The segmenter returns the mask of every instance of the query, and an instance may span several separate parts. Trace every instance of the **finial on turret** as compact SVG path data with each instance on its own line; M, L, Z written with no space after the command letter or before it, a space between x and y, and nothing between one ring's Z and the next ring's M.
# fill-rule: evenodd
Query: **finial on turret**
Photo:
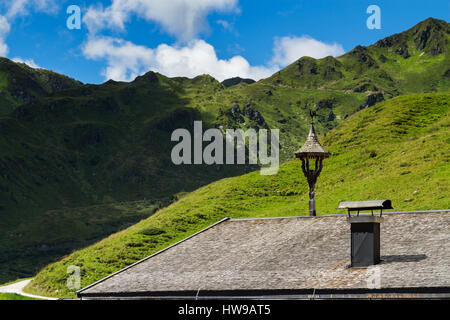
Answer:
M314 117L316 117L316 111L315 111L311 109L309 111L311 119L311 122L310 122L312 126L314 123Z

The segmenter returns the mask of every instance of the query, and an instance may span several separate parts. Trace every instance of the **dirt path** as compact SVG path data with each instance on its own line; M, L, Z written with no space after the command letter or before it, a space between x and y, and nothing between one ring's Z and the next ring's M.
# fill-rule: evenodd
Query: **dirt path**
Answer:
M23 288L33 279L28 279L5 286L0 287L0 293L13 293L28 297L41 299L48 300L58 300L57 298L53 298L34 295L24 292L23 293Z

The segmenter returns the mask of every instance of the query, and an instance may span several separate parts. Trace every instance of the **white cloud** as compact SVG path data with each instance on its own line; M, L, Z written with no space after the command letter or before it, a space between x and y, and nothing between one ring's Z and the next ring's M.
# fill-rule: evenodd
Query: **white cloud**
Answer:
M84 55L90 59L106 59L107 66L103 73L105 79L109 79L126 81L133 80L135 77L151 70L158 72L170 77L180 76L193 77L203 74L209 74L220 81L237 76L258 80L269 76L278 70L278 67L252 66L242 56L235 56L227 60L218 59L214 47L202 40L193 40L184 46L170 46L164 43L153 49L140 46L124 40L108 37L96 37L88 40L83 49Z
M83 20L91 33L95 33L103 29L112 29L125 30L125 25L131 18L134 15L147 21L152 21L158 23L167 32L184 41L192 40L198 33L207 29L206 16L211 12L218 11L223 12L238 11L237 4L239 0L172 0L168 1L154 0L112 0L112 4L108 7L104 8L101 6L91 6L84 16Z
M284 37L275 39L274 50L274 55L271 63L283 66L287 66L303 56L309 56L317 59L329 56L338 56L345 53L343 46L337 43L329 44L319 41L307 36L303 36L299 37Z
M106 59L107 63L107 68L102 72L106 79L111 79L121 81L132 80L137 76L148 71L153 59L153 50L143 46L139 46L125 40L107 37L102 37L100 38L92 38L87 41L83 48L83 54L89 59L97 60Z
M0 16L0 56L5 56L8 54L9 50L9 49L6 43L5 44L5 40L7 36L10 31L10 25L6 18L4 16Z
M19 57L16 57L10 60L13 60L14 62L23 63L27 65L32 68L40 68L35 62L33 59L23 59Z
M32 9L35 11L50 13L55 13L58 9L57 0L4 0L3 7L4 5L7 9L6 17L7 16L9 20L18 16L24 16L29 14L29 10Z

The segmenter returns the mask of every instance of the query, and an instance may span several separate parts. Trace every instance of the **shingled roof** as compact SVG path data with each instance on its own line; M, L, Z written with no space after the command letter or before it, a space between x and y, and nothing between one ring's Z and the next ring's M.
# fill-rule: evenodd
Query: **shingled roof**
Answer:
M450 211L441 212L385 214L385 221L381 226L381 263L371 268L350 268L350 228L344 215L308 217L245 219L230 219L224 220L172 246L79 291L78 296L84 299L95 298L156 298L179 297L203 298L222 297L258 298L283 297L295 298L358 297L397 297L404 295L411 297L450 297ZM380 277L379 287L374 288L369 285L375 271Z
M315 156L322 157L326 158L330 156L330 153L323 148L320 143L315 132L314 125L312 124L307 138L305 143L304 144L295 154L296 157L299 158L310 156Z

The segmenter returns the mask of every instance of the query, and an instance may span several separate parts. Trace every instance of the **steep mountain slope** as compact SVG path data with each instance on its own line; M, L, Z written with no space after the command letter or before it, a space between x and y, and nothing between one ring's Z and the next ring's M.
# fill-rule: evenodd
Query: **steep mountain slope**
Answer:
M450 158L448 152L450 141L450 93L444 94L423 94L404 96L380 103L355 114L325 136L322 142L332 154L331 158L326 160L323 171L318 181L316 193L318 214L337 214L336 207L341 200L391 199L396 210L422 210L450 208ZM257 172L238 177L220 180L189 194L170 206L160 210L154 215L123 231L115 234L85 249L75 252L57 263L50 265L40 272L28 288L29 292L55 296L74 296L65 286L67 266L80 266L82 287L87 285L175 242L227 216L232 218L307 215L308 188L297 159L282 165L278 175L264 177Z
M70 78L45 69L34 69L23 63L16 63L8 59L0 57L0 116L7 114L14 110L17 106L31 102L35 100L39 97L48 96L56 92L73 88L80 87L83 83Z
M449 55L449 24L444 21L429 19L401 34L386 38L367 48L358 47L342 57L319 59L303 58L270 78L251 84L243 82L227 87L207 75L194 78L168 78L151 71L130 83L109 81L101 85L83 85L73 80L41 69L37 70L5 59L0 60L0 88L4 99L0 101L0 282L33 275L39 268L76 248L85 246L152 214L156 209L191 191L218 179L239 175L254 170L256 166L202 165L174 166L169 158L174 143L169 140L175 128L192 129L194 120L202 120L204 129L209 127L240 128L280 128L281 162L289 161L309 129L309 109L314 108L317 114L317 131L322 134L335 127L351 115L384 99L410 92L449 91L448 71Z

